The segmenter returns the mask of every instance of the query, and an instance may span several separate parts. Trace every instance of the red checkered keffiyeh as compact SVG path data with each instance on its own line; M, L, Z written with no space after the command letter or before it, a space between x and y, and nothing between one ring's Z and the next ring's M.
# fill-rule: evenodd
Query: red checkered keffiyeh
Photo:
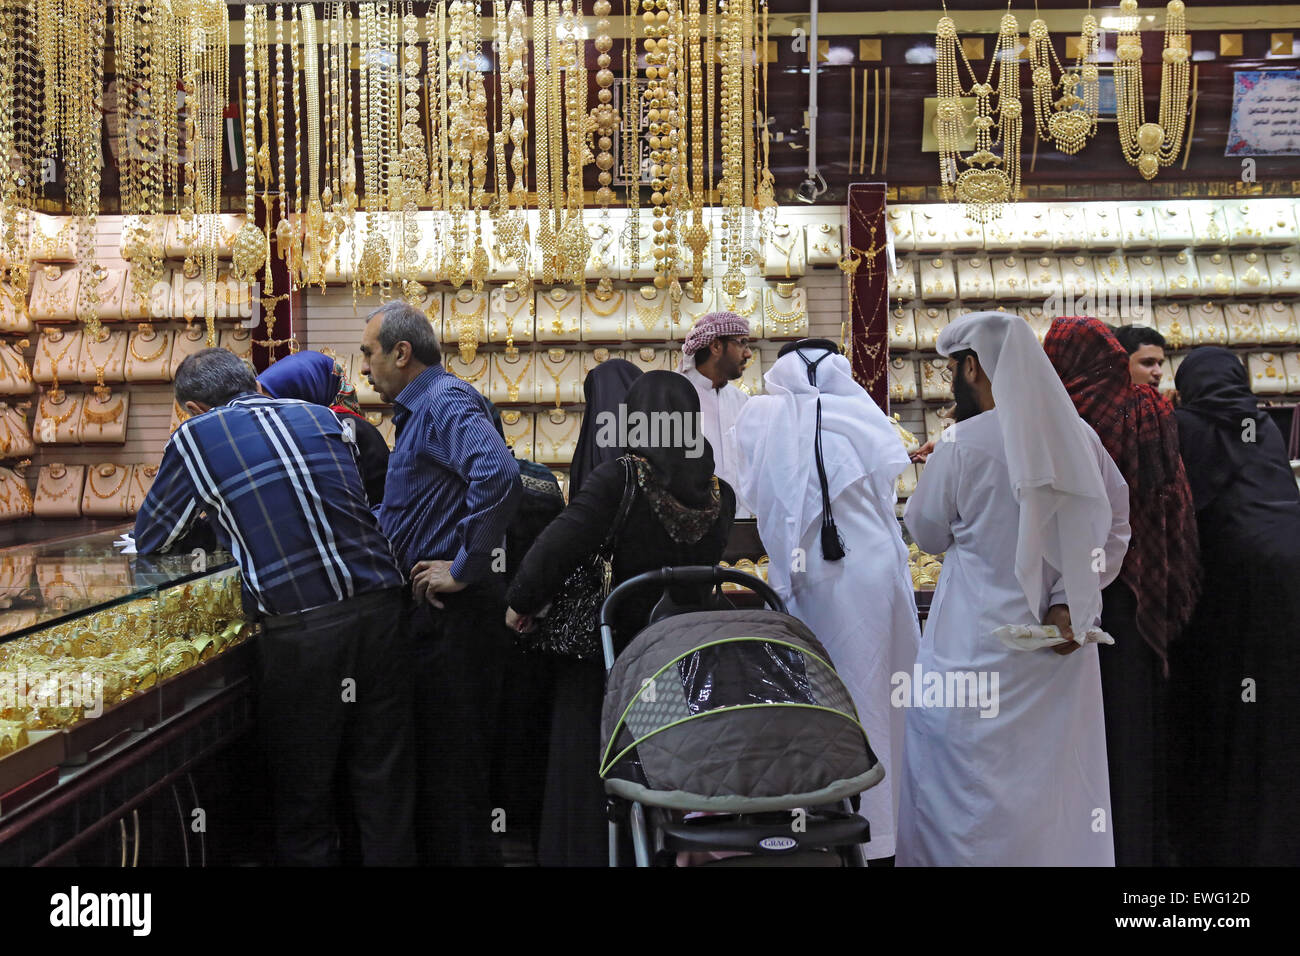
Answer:
M1138 630L1164 663L1167 659L1167 645L1185 626L1195 608L1199 590L1199 560L1198 531L1188 481L1180 453L1178 429L1172 406L1150 385L1134 385L1130 378L1127 353L1104 324L1095 318L1065 317L1054 320L1043 345L1081 417L1095 430L1129 486L1131 541L1120 575L1136 596Z
M725 311L708 313L697 320L685 339L682 349L682 357L678 370L683 371L692 366L694 353L720 337L729 336L749 336L751 332L748 321L735 313Z

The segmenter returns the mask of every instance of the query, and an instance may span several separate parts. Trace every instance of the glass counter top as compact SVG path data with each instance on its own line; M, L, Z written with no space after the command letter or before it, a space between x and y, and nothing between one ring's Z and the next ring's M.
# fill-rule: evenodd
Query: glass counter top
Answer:
M159 591L234 565L227 552L201 550L149 556L124 555L112 543L124 533L130 533L131 525L125 524L118 528L0 549L0 643L51 625Z

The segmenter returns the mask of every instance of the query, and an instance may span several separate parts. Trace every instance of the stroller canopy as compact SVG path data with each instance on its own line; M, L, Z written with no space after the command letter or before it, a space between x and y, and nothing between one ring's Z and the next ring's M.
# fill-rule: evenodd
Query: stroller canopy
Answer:
M800 620L770 609L690 612L662 620L641 631L619 657L609 675L602 712L602 738L606 743L599 770L609 793L645 804L675 809L726 812L763 812L831 803L870 788L885 775L872 751L851 699L822 646Z

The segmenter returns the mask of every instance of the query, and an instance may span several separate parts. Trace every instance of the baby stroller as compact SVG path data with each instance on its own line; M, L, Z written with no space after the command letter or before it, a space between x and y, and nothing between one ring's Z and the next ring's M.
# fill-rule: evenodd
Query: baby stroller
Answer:
M673 865L679 851L741 851L710 865L794 865L865 866L862 844L870 840L869 822L856 813L857 795L884 779L884 770L871 749L850 697L819 642L801 622L787 614L782 599L760 578L720 567L684 567L645 572L617 586L602 605L600 627L607 674L601 726L605 746L599 770L609 797L611 866L618 865L619 827L628 821L637 866ZM612 621L618 608L633 592L663 588L647 624L615 660ZM736 609L720 590L724 580L751 588L765 600L765 609ZM707 597L688 606L674 602L691 590ZM709 815L685 818L689 811L709 811Z

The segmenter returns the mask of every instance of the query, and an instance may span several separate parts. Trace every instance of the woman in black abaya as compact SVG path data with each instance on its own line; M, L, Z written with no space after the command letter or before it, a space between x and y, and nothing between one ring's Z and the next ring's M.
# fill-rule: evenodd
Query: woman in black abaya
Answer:
M1177 414L1182 452L1196 510L1204 571L1202 595L1185 634L1170 645L1171 739L1171 835L1179 865L1294 865L1300 862L1300 828L1293 819L1300 796L1300 705L1300 497L1280 432L1252 395L1241 360L1225 348L1201 347L1189 354L1177 372L1176 385L1182 402Z

